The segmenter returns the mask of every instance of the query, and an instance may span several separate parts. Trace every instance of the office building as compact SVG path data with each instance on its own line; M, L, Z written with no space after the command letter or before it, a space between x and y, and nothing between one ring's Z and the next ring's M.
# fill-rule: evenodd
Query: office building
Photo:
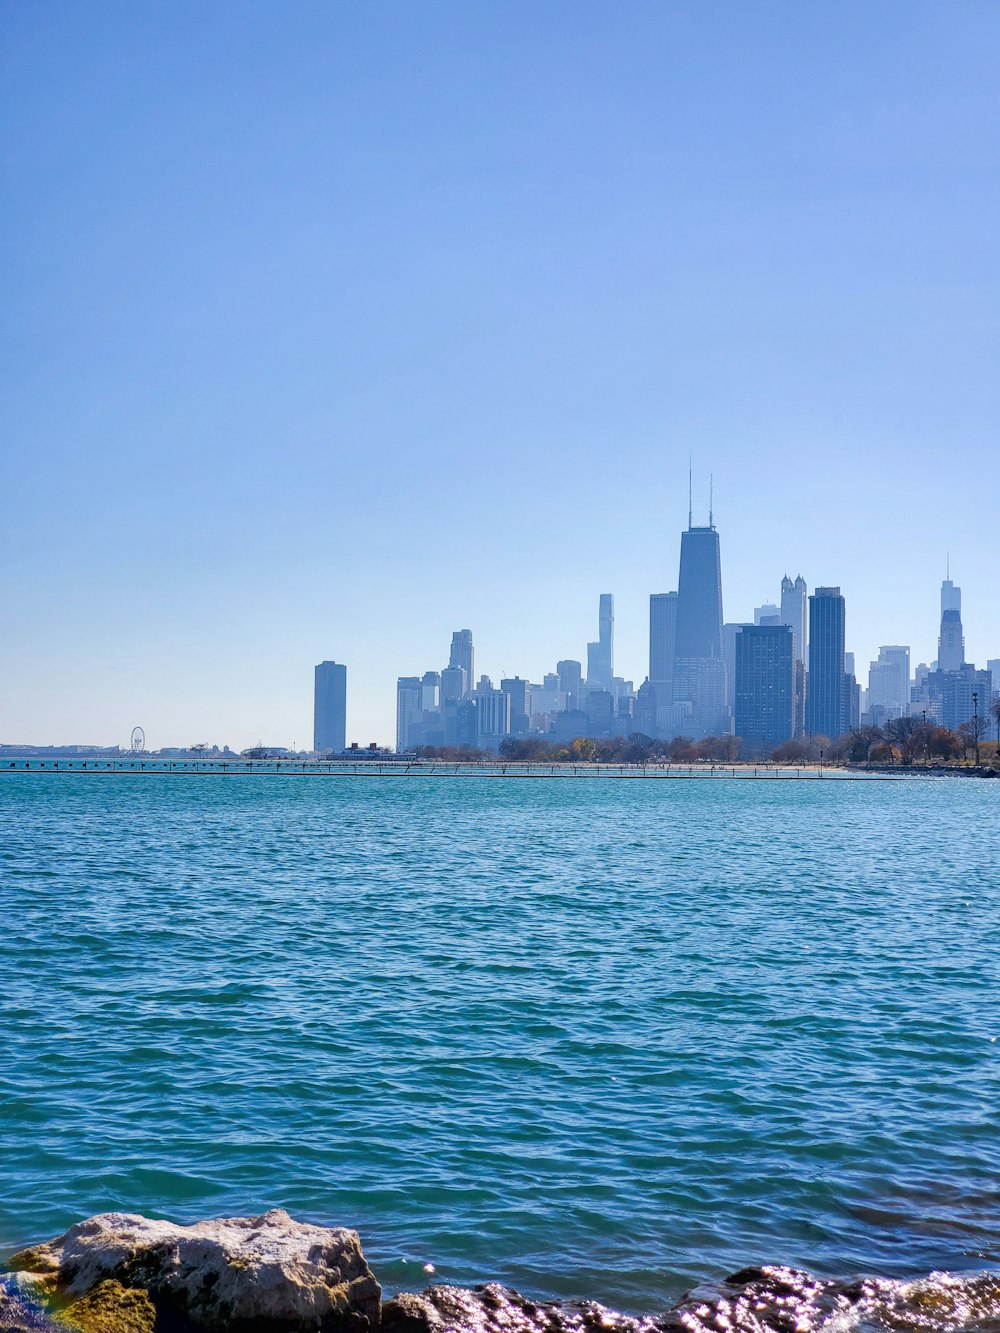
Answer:
M844 712L847 728L856 729L860 726L861 714L861 689L856 677L855 657L853 652L845 652L845 660L844 681L845 695Z
M732 714L727 702L727 676L723 653L721 563L719 536L710 513L709 526L691 527L682 533L676 612L675 655L673 678L673 702L689 704L688 718L694 738L732 733Z
M791 625L795 641L796 660L804 663L806 659L807 593L806 580L798 574L794 582L786 575L782 578L781 589L780 619L782 624Z
M496 753L503 740L510 735L511 696L500 689L486 688L481 685L476 694L475 706L476 714L476 747Z
M754 624L758 626L762 625L769 626L779 625L783 623L781 618L780 607L773 603L766 603L754 609Z
M964 634L960 610L951 608L942 612L938 645L938 670L949 671L958 671L965 663L965 651Z
M532 707L529 682L519 677L502 679L500 685L501 690L510 697L509 731L511 735L520 736L527 735Z
M770 623L744 627L736 636L735 672L736 680L735 730L743 743L743 754L755 757L769 754L776 746L792 737L794 728L795 674L794 632L791 626Z
M888 645L879 648L878 658L870 663L868 683L867 704L868 713L878 710L879 724L886 720L902 716L906 711L910 696L910 651L908 646Z
M586 734L592 737L606 737L612 734L615 711L615 703L613 695L609 690L595 689L588 689L586 710L587 726Z
M453 632L449 660L449 666L453 668L460 667L464 669L466 674L467 687L471 690L475 679L474 672L474 650L472 632L468 628Z
M582 664L575 660L562 660L557 662L556 667L560 689L566 696L565 705L567 709L575 709L579 706L582 687Z
M682 533L676 616L675 658L722 658L722 601L720 544L718 531L712 525L707 527L691 527Z
M314 675L314 736L313 749L319 753L327 751L338 753L346 749L346 686L347 670L346 665L330 661L325 661L315 666Z
M748 622L725 622L723 626L723 660L726 668L727 684L727 704L731 712L735 713L735 688L736 640L739 632L747 626Z
M675 657L677 606L678 595L675 591L650 595L649 624L649 682L672 686L673 666Z
M397 719L396 738L396 752L408 752L416 745L422 743L423 684L420 676L398 677L396 715Z
M588 656L587 683L589 687L610 690L613 674L613 645L614 623L613 594L603 592L599 599L599 634L598 641L587 644Z
M809 664L806 692L806 729L812 735L834 739L848 730L850 718L850 704L845 676L845 601L838 587L818 587L809 598L808 656Z

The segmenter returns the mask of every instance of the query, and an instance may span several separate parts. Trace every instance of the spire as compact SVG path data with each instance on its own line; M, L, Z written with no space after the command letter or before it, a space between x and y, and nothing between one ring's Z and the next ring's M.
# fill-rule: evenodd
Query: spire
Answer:
M690 531L692 527L693 510L692 495L692 461L690 453L689 456L689 520L688 527Z
M710 492L709 515L709 528L714 528L713 513L713 494L714 474L710 473Z

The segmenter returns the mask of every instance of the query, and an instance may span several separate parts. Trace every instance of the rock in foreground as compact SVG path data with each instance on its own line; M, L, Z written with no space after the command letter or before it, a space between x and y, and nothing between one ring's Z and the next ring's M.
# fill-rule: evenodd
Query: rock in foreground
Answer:
M82 1297L106 1279L147 1293L156 1311L158 1329L196 1330L211 1333L359 1333L379 1327L380 1288L364 1258L357 1232L298 1223L283 1210L274 1210L255 1218L218 1219L185 1226L119 1213L101 1214L78 1224L54 1241L19 1252L11 1259L11 1267L42 1284L44 1290L63 1298Z

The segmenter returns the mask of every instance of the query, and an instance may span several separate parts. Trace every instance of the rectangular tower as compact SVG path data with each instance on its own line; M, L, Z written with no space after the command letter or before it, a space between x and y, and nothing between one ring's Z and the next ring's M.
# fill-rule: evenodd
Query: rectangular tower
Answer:
M782 624L791 626L795 640L796 661L805 662L806 656L807 586L803 577L799 574L793 582L787 575L782 578L781 591L780 616Z
M338 753L346 749L346 665L330 661L325 661L315 666L314 675L314 750L318 752L331 751Z
M813 736L824 736L831 740L843 734L849 728L849 713L845 674L845 601L838 587L819 587L809 598L809 666L806 697L806 729Z
M614 622L613 594L605 593L599 597L599 636L597 642L588 644L588 684L601 689L610 690L613 676L613 644Z
M743 740L746 753L752 756L769 754L776 746L792 737L794 730L795 678L794 633L789 625L745 626L736 636L736 655L735 722L736 734Z
M399 677L397 683L397 721L396 744L397 752L406 752L422 741L422 719L423 685L420 677Z
M676 638L677 592L670 592L650 595L649 630L649 681L656 685L672 683Z

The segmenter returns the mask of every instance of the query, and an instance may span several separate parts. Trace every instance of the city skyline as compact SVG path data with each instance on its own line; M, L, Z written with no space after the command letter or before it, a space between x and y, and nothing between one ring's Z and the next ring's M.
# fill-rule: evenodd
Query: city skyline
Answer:
M993 456L1000 409L999 118L997 7L842 3L740 7L548 5L543 9L300 4L281 14L256 3L140 10L103 0L89 6L4 7L7 291L0 329L4 438L0 454L0 739L123 741L140 722L153 742L307 743L312 733L310 668L331 656L350 667L349 735L392 741L395 680L410 662L436 664L455 627L473 628L480 671L539 679L567 654L585 663L597 594L615 594L615 673L640 681L646 673L649 593L673 590L693 455L695 523L705 524L713 472L727 620L752 621L754 607L779 601L782 575L843 589L850 643L863 673L882 645L909 644L914 664L937 655L936 593L947 560L964 593L966 656L979 664L996 654L1000 577L987 474L958 464Z
M798 571L794 580L785 572L775 580L772 592L778 601L764 601L753 608L749 619L733 621L728 617L724 592L725 562L719 530L713 520L703 526L693 523L680 531L680 563L673 581L680 584L685 562L685 540L709 544L708 564L697 550L693 559L702 566L694 576L719 587L719 603L712 602L706 622L702 612L689 612L688 634L715 640L714 622L717 610L724 618L723 631L738 631L743 626L764 626L781 623L798 626L801 606L805 603L807 623L814 594L841 594L840 586L820 585L813 587ZM945 555L945 578L939 583L939 617L933 637L934 652L915 653L911 644L895 645L880 643L870 658L850 647L852 636L848 625L843 632L842 650L857 667L857 690L867 693L869 679L877 680L876 690L882 690L891 675L885 653L906 653L907 668L927 668L940 659L951 671L961 662L986 670L996 668L998 660L993 654L1000 651L1000 637L978 661L968 653L962 607L962 583L952 577L950 553ZM380 710L392 719L380 732L357 727L352 720L352 690L357 688L358 673L351 672L351 690L346 683L347 666L325 658L314 667L315 684L302 735L313 735L313 750L340 749L350 743L365 745L375 743L386 748L406 748L399 730L398 702ZM500 694L499 682L508 680L496 670L475 669L478 638L472 629L450 631L450 649L442 670L419 673L411 678L416 712L427 704L430 676L434 676L433 686L440 690L442 681L456 702L464 691L486 677L494 681ZM657 653L662 663L673 660L676 650L676 622L679 593L675 590L646 594L646 644L639 670L628 672L615 670L615 681L628 680L636 692L645 679L656 683L653 674ZM598 640L576 644L581 634L586 641L586 627L582 627L572 644L578 646L579 657L546 664L539 672L518 670L511 675L522 682L540 681L565 664L579 669L579 677L585 686L588 679L588 663L596 665L603 675L605 665L618 656L613 593L592 594L597 604L596 617L592 608L591 620L599 629ZM343 731L344 745L321 745L316 709L320 694L320 679L323 668L337 668L336 737ZM98 745L119 743L105 736L32 736L0 733L0 744L51 745L93 744ZM308 750L310 745L262 733L268 730L265 722L257 722L237 736L234 749L249 748L258 743L291 749ZM734 639L727 650L724 634L719 637L720 660L725 658L729 675L728 688L729 712L735 726L736 710L736 643ZM710 734L723 727L692 725L689 717L687 726L673 726L675 732ZM193 738L175 735L153 743L168 748L194 744ZM802 712L799 727L811 732L815 717L808 715L804 699L800 698ZM452 733L437 743L476 745L475 737L466 733L459 742ZM671 673L667 704L679 695L676 675ZM797 627L793 637L795 660L801 660ZM220 735L209 743L229 746L232 737ZM850 704L844 701L840 717L850 718ZM466 666L473 666L473 680L469 681ZM667 632L663 618L665 611L671 624ZM327 692L331 688L329 671L325 676ZM323 736L327 738L329 723L323 722ZM513 654L501 651L495 656L511 658ZM665 635L669 636L672 648L665 648ZM449 688L448 671L456 677ZM847 606L851 599L840 596L840 601ZM870 677L870 668L876 668L876 676ZM715 651L710 645L707 651L710 657ZM688 554L688 569L693 568ZM672 729L664 723L663 731ZM944 644L945 657L940 656ZM660 718L664 717L661 703Z

